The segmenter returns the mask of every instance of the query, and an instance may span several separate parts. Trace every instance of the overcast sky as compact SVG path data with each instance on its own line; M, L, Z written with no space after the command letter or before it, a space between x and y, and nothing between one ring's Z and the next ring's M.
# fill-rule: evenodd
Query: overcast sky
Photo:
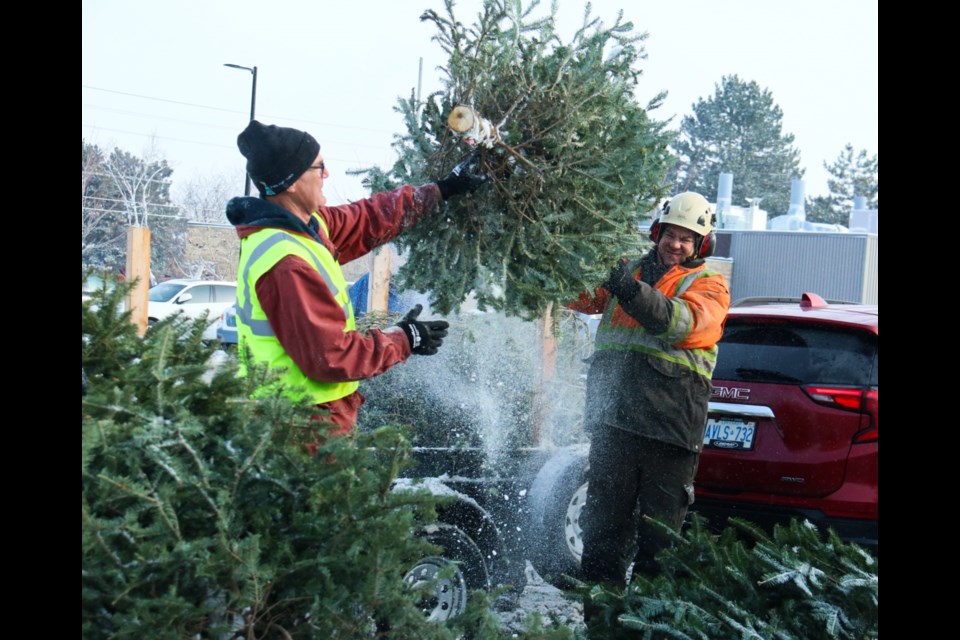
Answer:
M434 28L418 19L424 8L442 9L442 0L267 0L168 0L150 3L127 0L82 0L82 138L108 148L118 146L142 156L151 146L174 167L174 183L210 175L236 176L237 194L243 192L243 161L234 143L249 117L252 73L223 67L224 62L258 68L256 115L260 121L309 130L320 141L333 174L325 189L333 205L366 196L358 179L344 175L345 169L391 164L396 157L389 144L402 125L393 109L399 96L407 96L418 86L418 67L423 58L422 93L441 89L438 67L446 61L433 37ZM878 154L878 2L866 0L686 0L682 2L594 0L592 13L611 24L620 8L638 30L650 33L637 100L644 104L659 91L668 91L667 102L654 116L672 120L675 128L697 98L710 96L723 75L736 74L770 89L784 113L784 130L795 135L807 181L807 196L827 192L823 161L833 161L847 142ZM578 0L559 0L561 29L567 40L582 20L584 3ZM456 4L459 20L471 23L482 0L462 0Z

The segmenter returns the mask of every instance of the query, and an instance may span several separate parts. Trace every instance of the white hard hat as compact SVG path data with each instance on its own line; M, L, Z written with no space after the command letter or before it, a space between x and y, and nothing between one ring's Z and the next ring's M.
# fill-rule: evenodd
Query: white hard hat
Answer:
M716 217L709 202L700 194L693 192L685 192L676 195L664 204L659 220L660 224L671 224L688 229L703 237L708 236L714 229Z

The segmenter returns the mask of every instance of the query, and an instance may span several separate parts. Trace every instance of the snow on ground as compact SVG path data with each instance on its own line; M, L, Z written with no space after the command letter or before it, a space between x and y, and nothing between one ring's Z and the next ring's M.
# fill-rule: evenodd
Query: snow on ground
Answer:
M530 614L537 612L545 623L553 621L572 628L583 626L582 605L575 597L568 597L559 589L545 582L528 561L526 567L527 584L520 596L515 610L502 612L497 612L502 628L509 631L520 632L526 628L526 620Z

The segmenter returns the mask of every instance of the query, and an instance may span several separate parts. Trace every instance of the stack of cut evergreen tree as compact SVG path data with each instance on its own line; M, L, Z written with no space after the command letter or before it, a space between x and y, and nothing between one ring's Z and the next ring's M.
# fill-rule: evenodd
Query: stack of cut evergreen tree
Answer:
M366 184L375 192L403 184L435 181L475 149L448 128L446 119L455 106L464 104L497 127L502 141L489 148L479 146L482 170L492 179L472 195L450 200L444 219L425 221L402 236L398 243L409 251L409 260L400 272L404 286L431 294L433 306L442 313L457 308L472 290L480 304L525 317L539 317L552 301L570 301L582 291L595 287L620 256L637 252L641 239L635 227L663 194L669 137L663 123L651 119L647 111L658 105L662 95L644 109L634 100L645 36L618 19L607 27L585 9L583 24L568 43L558 35L553 10L537 18L537 1L525 8L520 0L486 0L474 23L466 26L455 15L452 0L446 0L445 12L428 11L420 18L436 25L435 39L449 57L444 90L419 102L413 96L398 103L408 130L394 142L400 157L390 170L367 170Z
M633 638L660 639L675 638L709 640L739 639L776 640L862 640L878 638L878 558L859 546L842 542L831 530L825 536L810 523L793 521L787 526L777 526L770 535L748 522L730 519L732 526L718 536L696 515L690 528L681 536L663 528L674 536L676 545L658 557L662 573L654 578L635 576L625 592L596 586L589 591L590 598L605 610L590 638L622 639Z
M425 594L412 592L402 579L414 560L439 551L413 534L419 525L434 518L434 499L418 491L391 492L391 484L408 457L409 445L396 431L386 428L351 439L331 438L311 457L301 445L304 440L315 442L318 435L309 423L310 408L294 406L281 399L247 400L260 374L241 380L230 362L213 371L207 363L214 349L201 343L203 324L175 318L152 325L144 340L137 337L127 315L116 312L125 290L122 286L83 303L82 365L87 387L82 403L82 637L87 638L357 638L370 637L453 638L468 628L475 637L499 637L483 606L445 626L426 622L421 606Z

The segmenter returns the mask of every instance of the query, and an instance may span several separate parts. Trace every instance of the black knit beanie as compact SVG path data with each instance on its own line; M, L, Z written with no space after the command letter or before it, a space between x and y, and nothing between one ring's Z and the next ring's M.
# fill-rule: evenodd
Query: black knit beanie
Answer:
M262 196L270 196L279 194L291 186L313 163L320 151L320 145L310 134L296 129L263 124L253 119L237 139L238 148L247 160L246 170Z

